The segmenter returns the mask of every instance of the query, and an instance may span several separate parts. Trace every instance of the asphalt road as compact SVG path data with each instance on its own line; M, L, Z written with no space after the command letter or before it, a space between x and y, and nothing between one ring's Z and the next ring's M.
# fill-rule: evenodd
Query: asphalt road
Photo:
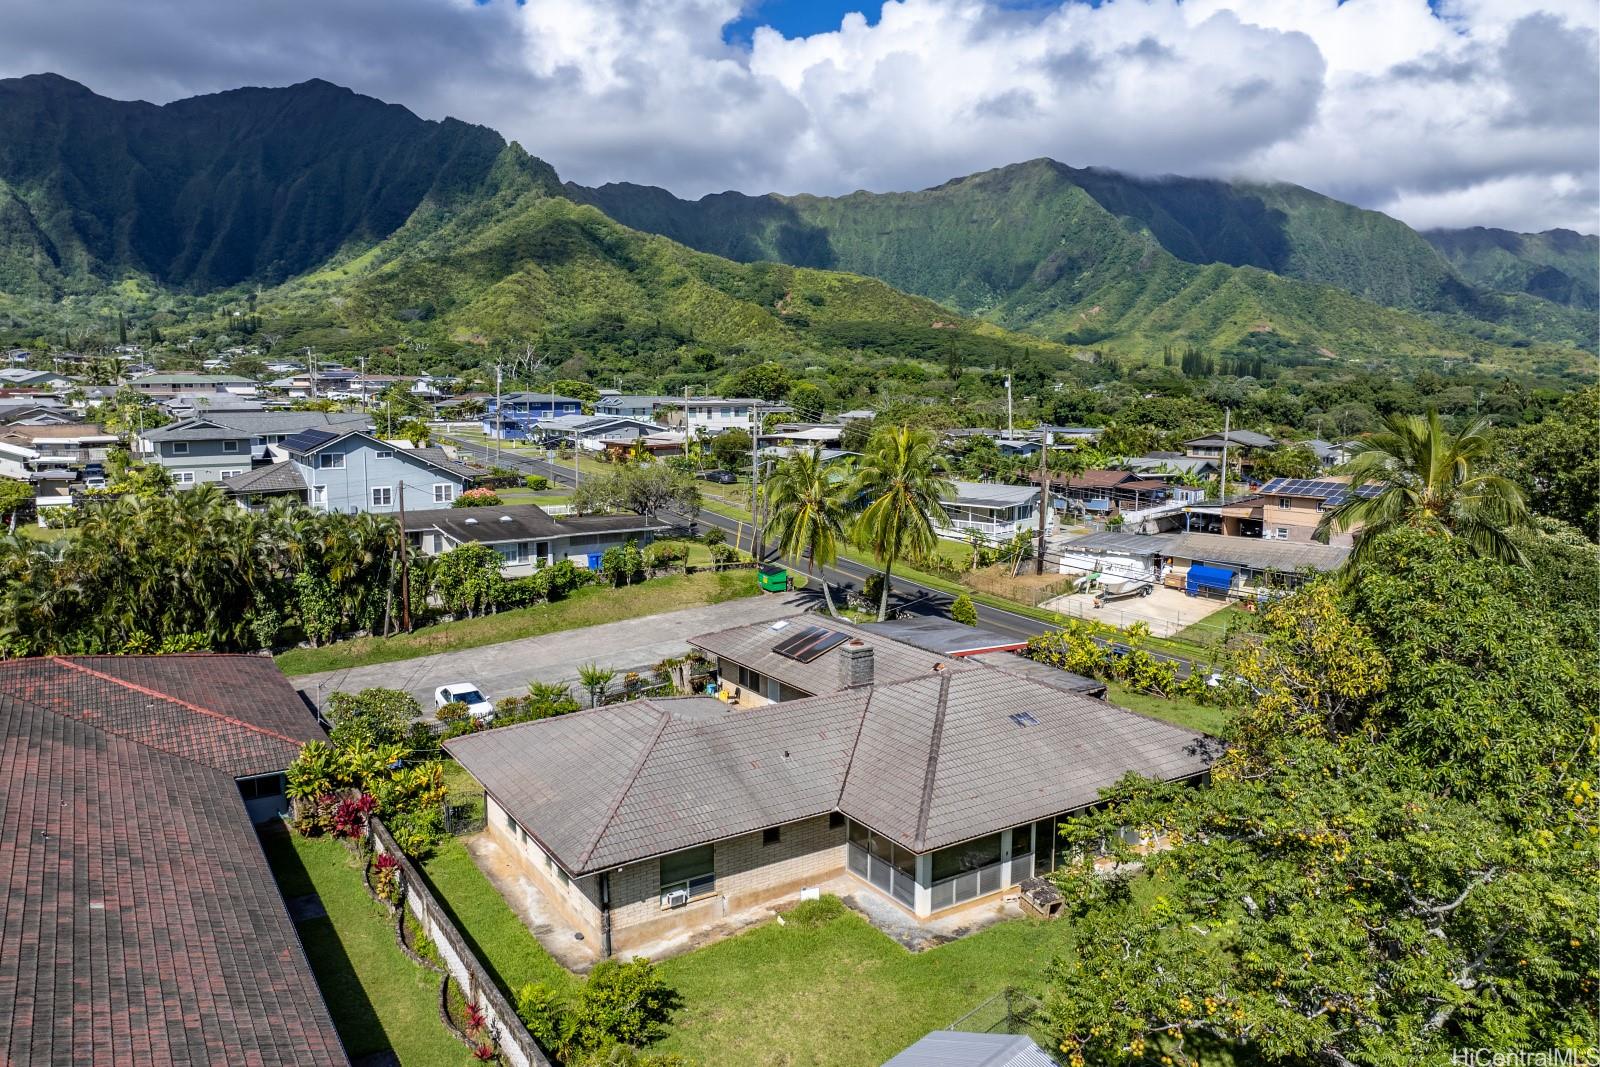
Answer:
M893 576L891 591L891 608L921 614L947 615L954 597L901 576ZM1053 629L1051 625L1028 616L975 601L980 627L1003 635L1026 639ZM822 577L831 584L836 601L841 600L846 592L861 590L875 568L841 558L835 565L820 569ZM498 464L528 473L544 475L557 485L570 486L574 484L572 469L502 450ZM708 510L703 510L693 521L734 533L745 524ZM451 445L474 458L493 462L494 448L446 436ZM1178 664L1180 677L1195 669L1194 662L1182 656L1156 652L1152 655ZM799 573L805 573L805 561L784 559L779 562ZM687 525L688 517L664 512L663 516ZM1103 645L1113 644L1111 640L1097 639ZM764 558L773 559L776 553L768 552Z

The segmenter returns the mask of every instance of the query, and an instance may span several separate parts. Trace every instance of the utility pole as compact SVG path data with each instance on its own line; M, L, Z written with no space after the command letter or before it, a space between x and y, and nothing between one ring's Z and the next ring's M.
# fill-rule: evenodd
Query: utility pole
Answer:
M759 452L760 406L759 402L752 402L752 444L751 467L752 483L751 494L752 538L752 555L758 564L761 559L761 528L759 510Z
M1225 407L1225 422L1221 462L1219 502L1225 503L1227 495L1228 453L1231 425L1231 409Z
M370 384L367 379L366 368L366 357L364 353L360 357L361 388L363 408L363 412L368 413L370 404Z
M578 489L581 479L581 470L579 460L579 438L576 426L573 431L574 469L574 491Z
M1008 372L1005 382L1007 401L1007 438L1011 437L1013 433L1013 411L1012 388L1012 377Z
M503 437L502 372L502 366L497 361L495 382L496 398L496 410L495 457L494 462L496 466L500 466L500 459L501 441Z
M1042 575L1044 571L1046 518L1048 502L1049 478L1047 458L1052 436L1048 430L1042 431L1043 435L1039 473L1040 477L1040 490L1035 568L1035 575Z
M313 349L308 345L305 350L307 358L307 365L311 399L317 399L317 375Z
M406 526L404 496L405 485L402 477L398 482L398 509L400 538L399 549L400 554L402 630L408 634L411 630L408 549Z

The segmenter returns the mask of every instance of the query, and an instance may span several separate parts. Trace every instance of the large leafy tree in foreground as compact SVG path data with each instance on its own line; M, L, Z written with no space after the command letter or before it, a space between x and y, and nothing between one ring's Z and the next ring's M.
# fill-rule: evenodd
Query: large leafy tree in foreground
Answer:
M1596 1043L1595 790L1597 731L1594 644L1562 639L1572 632L1561 611L1594 612L1595 552L1578 561L1589 577L1587 601L1530 598L1527 572L1476 555L1460 540L1409 528L1379 537L1345 586L1317 585L1267 611L1260 634L1229 665L1261 693L1234 717L1228 750L1206 789L1129 780L1114 790L1104 812L1071 828L1069 843L1088 857L1105 839L1117 865L1069 864L1060 880L1080 924L1074 954L1054 964L1047 1007L1057 1041L1073 1063L1193 1063L1219 1052L1266 1063L1388 1064L1447 1062L1452 1049L1586 1047ZM1133 825L1170 847L1145 853L1120 843L1116 829Z
M1478 419L1452 434L1433 411L1424 416L1390 415L1383 431L1357 443L1343 471L1351 476L1350 496L1323 516L1316 532L1321 539L1360 524L1363 528L1352 556L1358 563L1382 534L1405 524L1440 531L1459 537L1479 553L1503 560L1518 560L1521 556L1507 532L1528 519L1523 492L1510 479L1486 470L1495 446L1487 419Z
M878 612L879 622L886 618L893 564L901 558L923 556L935 550L937 539L935 524L947 518L940 500L950 498L954 488L938 472L936 435L929 429L895 426L875 431L857 469L852 492L865 505L855 519L852 532L858 544L872 552L883 566L883 581Z

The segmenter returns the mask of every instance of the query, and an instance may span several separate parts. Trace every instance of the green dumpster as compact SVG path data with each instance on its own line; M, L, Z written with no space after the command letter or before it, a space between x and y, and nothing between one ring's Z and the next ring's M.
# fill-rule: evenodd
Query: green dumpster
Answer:
M790 581L789 574L786 568L773 564L761 564L757 569L759 587L764 591L775 592L780 592L788 590Z

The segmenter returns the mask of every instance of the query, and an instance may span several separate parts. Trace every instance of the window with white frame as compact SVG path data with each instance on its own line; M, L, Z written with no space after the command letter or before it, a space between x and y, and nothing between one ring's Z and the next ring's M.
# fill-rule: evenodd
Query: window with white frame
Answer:
M313 485L311 488L312 504L316 506L325 506L327 502L327 487L324 485Z
M170 454L176 456L189 455L189 442L179 441L170 442Z
M242 470L236 469L227 469L219 471L219 477L223 479L234 477L242 473Z
M394 454L392 450L379 450L375 452L375 458L380 460L393 458Z
M435 503L450 503L454 500L456 487L450 483L433 483L433 499Z
M1287 528L1282 527L1278 527L1275 530L1274 538L1278 540L1288 540L1289 532Z
M318 468L324 470L345 468L345 455L341 453L323 453L318 456Z
M1284 496L1280 496L1278 499L1278 507L1281 509L1290 509L1292 506L1292 501L1290 497Z
M240 442L236 439L223 440L223 451L226 453L238 453Z
M392 506L392 487L384 486L373 486L371 490L371 503L373 507L387 507Z
M195 483L195 472L191 471L180 471L175 473L174 478L175 484L180 485L191 485Z

